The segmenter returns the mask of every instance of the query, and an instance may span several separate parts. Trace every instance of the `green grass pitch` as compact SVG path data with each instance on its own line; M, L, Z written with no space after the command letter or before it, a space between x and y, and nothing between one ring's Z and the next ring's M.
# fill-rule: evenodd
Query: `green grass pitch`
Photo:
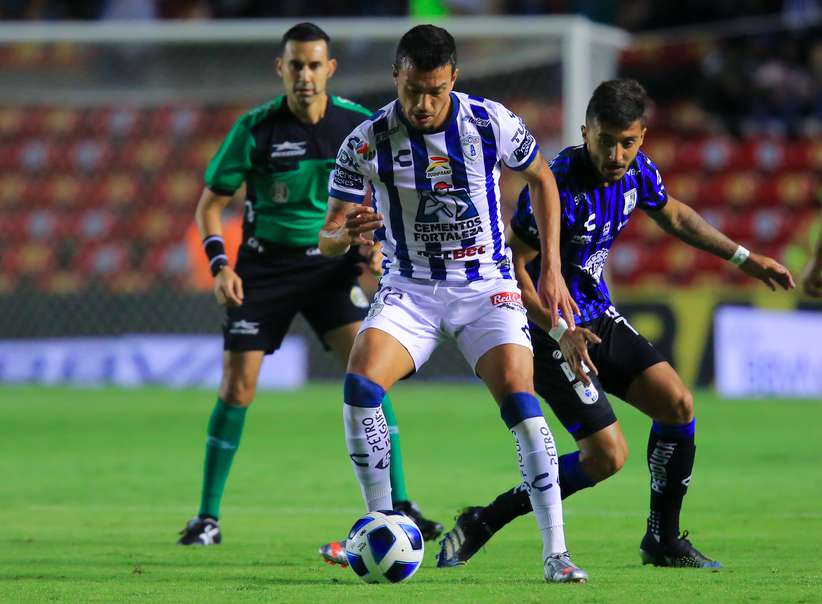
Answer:
M342 537L361 511L361 501L342 437L340 384L326 384L291 393L262 393L252 408L223 503L223 544L215 548L184 548L174 545L178 531L197 508L205 428L215 394L204 391L0 388L0 510L0 601L169 602L599 602L821 602L822 588L822 405L806 401L728 402L697 392L697 461L682 523L698 547L725 564L721 572L642 567L637 556L649 498L644 456L649 421L622 403L615 404L633 452L623 472L595 488L575 495L566 502L566 526L569 548L592 578L587 585L550 585L543 583L539 539L532 517L521 518L505 529L465 568L440 570L434 566L435 544L427 544L424 566L407 585L363 585L350 570L324 565L315 552L323 541ZM410 492L428 514L449 526L458 507L486 502L518 480L512 442L490 398L479 385L430 385L411 382L398 385L393 395L402 433ZM564 453L573 445L550 412L546 414Z

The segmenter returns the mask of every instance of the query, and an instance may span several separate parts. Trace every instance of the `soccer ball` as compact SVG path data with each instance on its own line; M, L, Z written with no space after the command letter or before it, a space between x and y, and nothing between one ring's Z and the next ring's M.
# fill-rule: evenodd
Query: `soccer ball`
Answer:
M346 552L350 567L366 583L395 583L407 580L416 572L420 565L424 554L424 543L420 530L413 521L402 513L388 510L370 512L357 520L350 530L346 544Z

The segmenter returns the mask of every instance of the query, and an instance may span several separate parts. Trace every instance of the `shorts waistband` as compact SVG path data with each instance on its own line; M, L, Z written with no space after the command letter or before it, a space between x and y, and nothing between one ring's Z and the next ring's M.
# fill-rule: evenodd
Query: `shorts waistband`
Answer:
M244 242L241 247L241 251L253 256L268 258L319 256L321 255L319 248L315 245L311 246L290 246L263 241L255 240Z

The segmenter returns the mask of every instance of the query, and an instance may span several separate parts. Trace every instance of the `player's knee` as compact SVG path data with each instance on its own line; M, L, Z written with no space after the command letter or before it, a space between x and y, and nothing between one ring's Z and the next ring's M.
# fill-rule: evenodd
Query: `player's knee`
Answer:
M591 472L596 475L590 477L598 482L612 476L621 470L625 463L628 454L627 445L618 444L613 447L598 452L591 460Z
M349 405L361 407L376 407L380 405L385 395L385 390L379 385L367 378L356 373L346 373L344 384L344 402Z
M683 385L679 385L673 389L670 395L669 415L666 419L666 423L677 425L685 424L691 421L694 416L694 403L692 393Z
M246 407L252 403L256 392L256 381L242 374L236 375L233 374L224 376L220 388L220 397L229 404L237 406Z

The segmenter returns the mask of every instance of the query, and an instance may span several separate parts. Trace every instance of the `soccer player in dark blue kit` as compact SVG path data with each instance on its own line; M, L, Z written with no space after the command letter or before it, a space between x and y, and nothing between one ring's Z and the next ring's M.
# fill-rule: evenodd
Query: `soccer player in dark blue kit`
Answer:
M644 210L664 230L692 246L724 258L772 289L795 287L790 271L774 260L748 251L708 224L699 214L667 193L660 174L650 158L639 150L646 131L646 92L635 80L615 80L602 83L590 99L582 132L585 145L563 149L550 164L558 184L562 204L561 257L563 276L580 311L576 329L552 328L548 313L536 294L535 284L539 281L539 240L527 186L522 192L507 234L533 337L536 389L578 443L579 450L559 457L559 482L563 498L608 478L624 465L628 446L605 392L613 393L653 419L647 449L651 496L647 529L640 546L642 562L662 566L719 568L720 564L699 552L679 530L680 509L690 481L695 454L695 425L693 397L668 361L614 309L602 274L610 248L637 208ZM466 507L442 542L437 564L441 567L462 565L504 525L531 510L525 487L519 486L498 496L488 507Z

